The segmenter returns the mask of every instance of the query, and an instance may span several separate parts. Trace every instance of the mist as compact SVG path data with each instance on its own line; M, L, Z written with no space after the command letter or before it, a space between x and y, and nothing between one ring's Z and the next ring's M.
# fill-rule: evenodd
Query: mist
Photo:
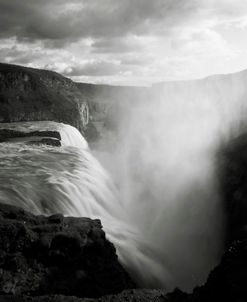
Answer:
M149 287L164 287L168 290L177 287L190 292L194 286L203 284L211 271L220 260L224 247L226 219L220 186L218 151L229 139L239 134L245 127L244 117L246 113L245 100L247 93L244 83L246 72L233 75L212 77L202 80L187 82L167 83L156 85L128 99L115 94L115 100L122 99L121 106L114 104L114 97L109 109L108 119L114 120L114 129L105 129L100 142L94 146L93 152L113 177L120 193L120 199L124 209L121 218L127 226L135 231L134 243L130 244L126 242L118 251L121 261L132 274L139 285Z
M189 292L196 286L204 283L210 271L218 264L225 249L226 226L225 203L222 187L220 153L231 140L246 130L246 71L238 74L223 76L217 76L197 81L159 84L149 88L111 88L99 87L96 95L91 96L90 101L97 103L89 104L92 116L91 121L99 132L98 140L88 145L86 140L74 127L60 123L46 121L36 122L2 123L1 128L28 133L39 131L58 131L61 137L61 147L39 146L25 143L35 138L29 136L13 138L2 144L1 154L0 187L0 202L19 206L36 214L50 215L58 212L67 215L100 219L107 238L115 245L119 259L138 286L144 288L162 288L169 291L176 287Z

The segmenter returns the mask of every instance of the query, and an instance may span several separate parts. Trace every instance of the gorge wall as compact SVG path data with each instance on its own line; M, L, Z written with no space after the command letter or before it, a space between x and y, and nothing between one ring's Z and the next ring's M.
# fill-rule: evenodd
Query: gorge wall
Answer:
M89 111L87 103L83 95L79 90L74 82L54 72L5 64L0 64L0 122L36 121L50 120L67 123L83 131L88 123L89 119Z

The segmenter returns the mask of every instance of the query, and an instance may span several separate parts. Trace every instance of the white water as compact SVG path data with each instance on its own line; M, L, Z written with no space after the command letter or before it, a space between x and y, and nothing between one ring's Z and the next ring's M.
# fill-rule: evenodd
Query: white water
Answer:
M42 130L58 131L62 137L61 141L62 147L57 147L28 145L24 144L21 140L17 143L1 143L0 148L0 202L18 205L36 214L50 214L58 212L68 215L96 218L102 217L106 225L111 225L112 217L116 218L121 211L117 198L117 193L110 177L95 158L90 153L87 143L78 130L71 126L59 123L51 122L26 122L22 123L0 124L0 128L5 129L9 129L26 132Z
M137 236L134 229L126 224L125 219L126 215L124 206L120 202L120 198L111 178L108 174L90 152L86 141L76 129L70 126L59 123L46 122L4 123L0 124L0 128L25 132L47 130L60 132L62 147L57 147L29 145L25 144L27 138L20 139L16 142L8 142L0 144L0 203L4 203L19 206L35 214L43 214L48 215L56 213L61 213L67 215L82 217L89 217L93 219L100 218L108 238L115 244L118 249L120 257L122 252L126 251L130 254L133 250L138 256L138 252L135 246ZM136 257L134 254L132 258Z
M222 98L187 93L187 98L172 89L166 92L165 102L163 95L158 95L150 102L139 102L129 110L122 112L115 144L111 145L108 139L103 138L102 143L110 148L103 153L99 147L95 152L102 162L111 172L118 187L117 191L109 175L92 155L85 141L74 127L49 122L9 124L8 128L13 127L17 130L58 130L62 137L62 148L29 146L22 144L1 144L0 153L0 201L21 206L37 214L61 212L66 215L83 216L101 219L108 238L115 244L121 261L139 284L148 287L163 287L169 290L177 286L187 290L205 281L210 270L217 264L221 255L224 236L224 217L221 198L218 186L217 169L215 154L222 141L232 133L242 116L246 116L246 106L243 102L244 89L235 90L241 96L224 94Z

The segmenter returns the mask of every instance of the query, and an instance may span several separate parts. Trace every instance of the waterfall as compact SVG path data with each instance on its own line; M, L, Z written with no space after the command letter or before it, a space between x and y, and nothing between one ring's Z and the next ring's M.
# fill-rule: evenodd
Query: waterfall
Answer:
M115 148L110 148L109 153L97 150L95 154L111 173L118 184L120 194L126 213L125 223L130 226L136 231L135 244L138 253L123 250L122 254L123 262L136 280L141 280L141 284L147 287L164 287L169 290L177 286L189 292L195 285L204 284L209 273L219 261L223 250L224 230L224 214L217 176L217 168L215 164L219 137L220 118L213 106L206 110L200 105L189 108L181 104L169 104L156 100L157 102L134 105L131 113L124 117L116 139L117 143ZM108 144L103 142L104 147Z
M123 262L127 268L143 286L164 287L170 290L176 286L189 292L197 285L204 284L210 272L220 261L224 248L225 226L225 214L220 185L219 172L218 152L223 144L246 128L247 105L246 101L246 77L245 73L227 77L214 77L210 79L185 83L171 83L153 88L146 98L124 100L120 109L112 109L114 121L118 121L117 127L102 134L102 138L95 147L94 154L112 175L118 187L125 210L126 222L136 233L135 244L138 253L120 250Z
M23 123L4 123L0 125L0 129L9 129L27 133L35 131L58 131L61 136L61 141L62 147L54 147L42 145L29 145L18 139L18 143L9 142L1 143L0 148L0 202L7 203L19 206L36 214L51 214L58 212L68 215L89 217L92 218L103 218L107 225L110 224L110 220L121 212L116 189L109 175L92 155L89 150L87 143L78 130L71 126L60 123L50 122L27 122Z
M26 139L11 140L8 142L0 143L0 202L22 207L24 209L38 215L42 214L49 215L56 213L61 213L65 215L80 217L88 217L101 220L108 239L113 242L118 250L119 257L122 259L121 254L133 251L137 256L138 252L135 243L136 233L125 221L126 216L124 207L120 200L119 194L110 176L106 171L91 153L85 140L79 132L71 126L60 123L50 122L38 122L0 123L0 129L6 129L29 133L35 131L56 131L60 133L62 147L57 147L42 145L28 145Z
M225 220L217 173L217 150L226 138L239 132L239 126L246 115L246 107L243 102L244 89L236 89L236 94L241 96L223 94L223 98L195 92L179 90L174 86L165 90L152 95L152 100L127 104L132 107L120 112L118 128L114 133L103 135L92 154L85 140L76 129L67 125L51 122L11 123L0 127L22 131L51 130L60 132L62 147L38 146L27 145L20 141L16 143L1 143L0 154L0 202L17 205L36 214L51 214L59 212L66 215L81 216L101 219L106 235L115 245L120 260L137 283L144 287L160 287L170 290L176 287L189 291L195 286L205 282L209 272L219 262L223 249ZM93 155L94 153L106 169L103 168ZM110 176L106 170L110 172L114 180ZM100 145L104 146L103 152Z
M157 144L147 141L149 137L155 137L154 133L146 132L144 136L139 136L139 142L137 131L142 130L135 125L135 132L132 128L133 136L128 135L129 148L126 144L122 150L118 149L122 162L112 157L113 162L117 164L124 175L118 192L110 176L91 153L85 140L77 130L71 126L53 122L27 122L21 123L0 124L2 129L10 129L23 132L42 131L58 131L61 136L61 147L29 145L20 141L2 143L0 149L0 202L19 206L36 214L43 214L48 215L56 213L81 217L100 218L108 238L115 244L120 260L138 283L142 286L158 286L169 289L177 285L184 285L184 279L190 279L188 272L193 271L199 274L196 267L185 267L186 261L191 255L185 254L182 258L180 253L191 253L196 264L204 252L208 254L206 259L211 258L214 262L216 257L215 253L218 249L221 218L220 213L215 220L215 207L219 205L219 199L213 183L212 174L204 171L211 171L210 162L201 160L194 168L193 159L184 157L178 159L181 155L179 148L184 151L183 145L178 146L177 154L161 152L154 154L150 157L147 152L153 151ZM208 214L213 218L209 223L217 229L213 235L210 228L204 230L205 225L208 221ZM171 174L171 169L177 161L181 164L178 176L176 170ZM192 194L189 186L193 181L197 181L197 191ZM200 217L200 224L203 228L198 231L198 218L203 210L206 217ZM179 265L186 271L181 278ZM193 150L199 144L196 140L194 145L189 147ZM172 145L167 145L166 149L173 151ZM167 158L169 154L169 161L163 161L163 155ZM206 245L211 240L211 249ZM199 244L195 252L195 242ZM174 263L173 255L176 255L176 263ZM144 125L144 119L139 125ZM152 167L158 162L159 166ZM149 117L144 115L145 121ZM192 233L191 228L196 228ZM198 280L191 282L196 284ZM175 229L179 226L180 230Z

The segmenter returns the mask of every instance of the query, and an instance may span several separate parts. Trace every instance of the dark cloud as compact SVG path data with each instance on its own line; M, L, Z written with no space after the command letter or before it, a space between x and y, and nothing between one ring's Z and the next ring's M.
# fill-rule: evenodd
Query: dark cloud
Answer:
M20 40L26 39L33 40L47 40L50 47L54 46L59 47L65 43L79 40L82 38L88 37L99 39L105 38L108 45L112 42L112 52L117 51L114 47L114 38L123 37L130 35L164 35L174 28L198 16L202 17L209 12L216 15L237 15L241 14L241 10L238 5L234 5L228 0L219 0L217 4L211 0L206 1L188 0L83 0L48 0L37 1L33 0L0 0L0 37L10 37L15 36ZM95 47L98 45L103 51L102 42L96 42Z
M126 1L118 0L87 0L83 1L77 0L71 1L59 0L44 0L40 1L26 0L22 1L14 0L1 0L0 5L0 36L5 37L16 36L21 39L63 40L64 42L79 39L83 37L122 37L131 34L141 35L155 32L155 28L161 21L163 25L168 24L163 28L166 29L172 24L180 22L191 13L195 13L195 2L183 0L178 1L170 0L124 0Z
M247 15L247 2L242 0L120 0L0 0L0 60L20 64L53 69L71 77L111 77L131 74L145 77L147 75L160 76L165 70L167 74L181 73L181 65L190 66L191 73L200 74L198 70L208 70L213 57L220 57L225 56L226 60L236 51L229 46L225 39L232 39L225 34L224 38L216 26L236 22L240 24L247 24L247 17L240 22L241 18ZM175 63L169 65L169 61Z

